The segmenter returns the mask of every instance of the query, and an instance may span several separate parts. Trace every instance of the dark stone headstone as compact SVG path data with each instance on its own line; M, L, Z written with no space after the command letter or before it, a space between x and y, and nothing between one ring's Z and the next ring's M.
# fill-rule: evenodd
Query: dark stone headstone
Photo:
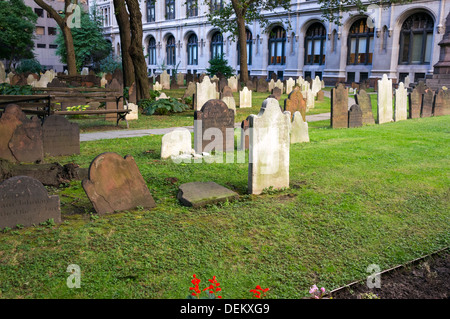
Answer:
M56 77L52 80L53 81L49 83L48 82L47 87L50 88L67 87L66 83L62 82Z
M363 124L363 119L362 115L363 115L361 108L356 104L355 104L351 106L348 112L348 127L350 128L357 127L361 127Z
M448 90L444 90L440 89L437 93L436 95L434 107L434 116L439 116L450 115L450 91Z
M254 85L253 81L249 80L245 83L245 85L249 91L250 90L253 91L254 89Z
M432 116L432 112L434 99L434 91L430 90L432 89L427 89L424 94L423 97L421 115L421 117L430 117Z
M291 114L291 119L292 119L295 112L297 111L301 113L304 122L305 120L306 122L306 100L304 99L300 89L297 85L288 96L288 97L284 102L284 111L289 111Z
M409 117L412 119L416 118L420 118L422 103L423 94L422 93L421 94L419 89L415 88L409 95Z
M38 180L25 176L15 176L0 183L0 228L6 228L4 227L15 228L18 224L26 227L45 222L51 219L56 223L61 223L60 201L57 195L49 196L46 189Z
M98 214L102 214L133 209L139 206L149 209L156 207L155 202L132 156L122 157L116 153L102 153L93 160L89 168L89 177L82 182L83 188Z
M223 77L219 78L218 86L219 92L223 92L223 89L228 86L228 82L226 78L222 76Z
M239 195L235 192L213 182L192 182L190 183L182 184L179 188L179 192L177 196L178 199L182 205L196 208L197 207L201 207L210 204L215 204L220 202L224 202L230 200L238 199Z
M278 100L280 100L282 92L280 88L278 87L274 87L272 90L272 95Z
M323 101L324 99L324 92L325 91L321 90L317 92L316 96L316 100L319 101Z
M221 100L213 99L206 102L203 106L200 111L195 111L194 116L194 148L197 153L216 151L227 151L234 150L234 110L228 108L226 104Z
M362 112L362 121L363 125L370 124L375 124L375 122L372 111L372 106L370 97L365 90L361 89L357 92L359 93L355 95L355 100L357 104L360 108Z
M15 162L37 162L42 161L44 156L43 149L42 131L41 122L38 118L34 117L28 119L25 114L21 111L20 107L14 104L10 104L6 106L5 110L0 119L0 158Z
M348 88L345 88L343 84L338 84L337 88L332 88L331 97L331 128L348 128Z
M224 86L221 92L221 98L228 97L233 97L233 93L231 88L230 87L226 85L227 86Z
M268 92L268 83L264 78L260 78L259 80L258 78L257 86L256 88L257 92L263 93Z
M45 154L52 156L64 156L76 154L80 154L80 132L78 124L69 122L65 117L58 115L51 115L46 117L42 127L44 155Z

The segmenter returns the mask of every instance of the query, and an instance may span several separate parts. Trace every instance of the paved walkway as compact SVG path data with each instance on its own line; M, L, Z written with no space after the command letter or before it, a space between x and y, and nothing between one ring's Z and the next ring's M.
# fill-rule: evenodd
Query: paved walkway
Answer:
M124 130L106 131L102 132L84 133L80 134L80 142L91 141L107 139L138 137L153 135L163 135L176 129L178 127L173 127L171 128L154 129ZM312 122L317 121L326 120L330 119L331 113L321 113L323 114L309 115L306 116L306 122ZM193 126L184 126L192 132L193 132ZM234 127L240 127L241 123L236 123Z

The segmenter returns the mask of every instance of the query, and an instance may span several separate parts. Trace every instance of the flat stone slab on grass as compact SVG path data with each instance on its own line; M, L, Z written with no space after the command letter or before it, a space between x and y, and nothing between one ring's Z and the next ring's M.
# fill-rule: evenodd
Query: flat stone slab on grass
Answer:
M227 200L236 199L240 196L235 192L230 190L214 182L192 182L180 185L179 190L177 197L181 204L185 206L196 207L200 207L204 206L208 204L213 204L226 201Z

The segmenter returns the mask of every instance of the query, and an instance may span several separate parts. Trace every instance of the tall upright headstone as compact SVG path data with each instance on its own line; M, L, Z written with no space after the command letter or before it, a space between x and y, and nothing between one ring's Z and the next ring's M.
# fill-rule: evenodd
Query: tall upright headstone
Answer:
M436 95L434 107L434 116L439 116L450 115L450 91L448 90L444 90L440 89L437 93Z
M375 124L375 122L372 111L372 106L370 97L365 90L361 89L355 96L356 103L360 106L362 113L362 117L363 125L370 124Z
M348 128L348 88L345 88L343 84L339 82L338 87L332 88L331 97L331 128Z
M403 82L400 82L398 87L395 91L395 104L394 121L406 120L407 118L407 90L404 85Z
M261 194L263 190L271 187L275 189L285 188L289 187L289 177L290 121L290 116L289 112L282 112L278 100L271 98L267 98L263 103L260 111L258 115L249 115L249 122L250 135L249 142L250 146L249 153L248 188L250 194Z
M291 77L287 80L286 81L286 94L288 94L289 95L292 91L295 85L295 79L294 81Z
M409 95L409 116L411 119L420 118L422 103L423 95L418 88L414 88L410 94Z
M252 106L252 91L250 90L246 87L245 87L239 92L240 100L239 104L240 103L239 107L242 108L251 108Z
M308 122L304 121L303 117L299 111L295 111L293 115L293 119L291 124L290 133L290 142L291 144L300 143L310 142L308 128Z
M362 111L359 105L355 104L351 106L348 112L348 127L351 128L360 127L363 125L362 116Z
M165 69L161 74L160 77L161 85L163 90L167 90L170 89L170 80L171 82L170 76Z
M211 82L208 76L204 76L203 81L200 83L196 83L195 104L195 110L200 110L207 101L213 99L217 99L217 95L216 84Z
M381 124L391 122L393 119L393 107L392 103L393 99L392 88L392 79L388 79L387 75L383 74L382 80L378 80L378 88L377 97L378 105L377 110L378 120L378 124Z
M294 113L298 111L302 116L303 117L303 121L306 121L306 102L298 86L296 86L290 94L289 94L287 99L285 99L284 104L284 111L289 111L292 115L292 117Z
M434 100L434 91L430 90L432 89L427 89L424 94L423 97L421 115L421 117L430 117L432 116L432 112Z

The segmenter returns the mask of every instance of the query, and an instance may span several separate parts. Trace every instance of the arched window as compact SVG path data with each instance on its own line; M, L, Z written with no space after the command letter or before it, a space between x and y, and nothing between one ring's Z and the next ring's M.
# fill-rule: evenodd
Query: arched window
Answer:
M362 18L353 23L350 29L348 39L348 64L371 64L374 46L374 28L369 28L366 22L368 18Z
M431 56L433 43L433 33L434 23L430 15L424 12L420 12L412 15L406 19L401 28L400 41L400 49L399 64L429 64L431 60Z
M156 41L154 37L151 37L149 40L148 49L149 65L155 65L157 64L156 59Z
M188 38L187 51L188 60L187 64L190 65L198 65L198 39L196 35L194 34L193 34Z
M154 22L155 20L155 1L157 0L147 0L147 7L146 5L147 11L147 22Z
M211 44L211 58L213 58L220 57L223 53L223 36L220 32L216 32L212 37Z
M247 55L247 65L251 65L252 63L252 53L253 55L252 48L252 33L248 30L246 30L246 37ZM240 47L238 42L237 46L238 56L237 64L239 65L240 63Z
M223 1L221 0L212 0L210 4L210 12L213 12L218 10L223 9Z
M167 39L166 52L167 65L176 65L175 60L176 46L175 39L172 35Z
M326 31L324 26L320 23L316 22L311 25L308 29L306 33L305 42L306 55L305 56L305 64L311 65L314 64L318 64L322 65L325 64L325 55Z
M166 0L166 20L171 20L175 19L175 0Z
M277 26L270 31L269 38L269 64L274 65L279 64L284 65L286 61L285 53L286 33L285 29L280 26Z
M198 16L198 11L197 0L187 0L186 3L186 16L189 17L193 17Z

